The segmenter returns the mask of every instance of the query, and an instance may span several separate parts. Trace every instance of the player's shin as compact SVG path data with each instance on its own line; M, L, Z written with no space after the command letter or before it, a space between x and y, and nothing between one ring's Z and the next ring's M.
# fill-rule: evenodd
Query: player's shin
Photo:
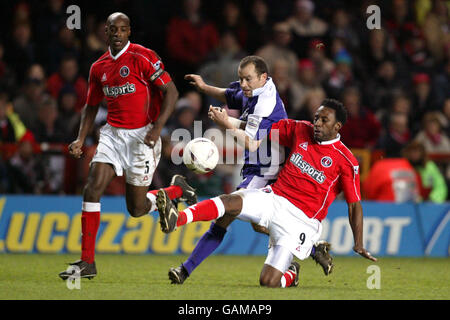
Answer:
M214 198L202 201L194 205L189 207L183 211L179 212L177 223L177 227L193 222L200 221L210 221L222 217L225 213L225 209L224 205L222 201L218 196Z
M182 264L188 273L190 275L195 268L202 263L202 261L212 254L217 247L222 243L224 237L227 230L224 228L213 223L212 223L209 230L201 237L196 246L187 260Z
M96 237L100 222L100 203L84 202L82 204L82 218L81 216L82 233L81 248L82 246L81 260L89 263L93 263L95 258L95 245Z

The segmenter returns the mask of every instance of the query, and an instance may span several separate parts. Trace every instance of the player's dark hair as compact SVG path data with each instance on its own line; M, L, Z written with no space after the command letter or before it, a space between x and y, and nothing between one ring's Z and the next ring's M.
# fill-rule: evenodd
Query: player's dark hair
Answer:
M264 59L262 57L256 56L245 56L241 61L239 65L239 68L243 68L247 66L248 64L252 63L255 67L256 72L259 76L264 73L268 74L268 66Z
M331 99L328 98L324 100L323 101L321 105L328 108L335 110L336 119L344 125L347 119L347 111L345 107L342 102L338 101L339 100Z

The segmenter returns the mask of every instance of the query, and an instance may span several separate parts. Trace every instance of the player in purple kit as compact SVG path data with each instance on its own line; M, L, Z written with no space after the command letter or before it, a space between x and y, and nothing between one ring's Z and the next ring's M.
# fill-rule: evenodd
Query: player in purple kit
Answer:
M282 101L272 80L268 75L268 68L266 62L258 56L247 56L241 60L238 70L239 81L234 82L227 88L220 88L207 85L199 75L188 74L184 77L201 92L227 104L230 109L241 109L241 115L240 119L229 117L224 109L220 108L210 107L208 115L218 126L232 134L241 145L245 147L244 164L242 171L243 180L237 189L259 189L273 182L277 176L285 157L284 148L276 144L271 144L267 137L272 125L282 119L286 119L287 115ZM212 223L210 228L202 237L188 259L177 268L170 268L169 277L173 283L182 284L195 268L219 246L223 239L228 227L235 218L227 215ZM317 243L317 252L311 256L324 268L325 275L331 272L333 265L328 251L329 243ZM164 191L160 191L158 195L159 202L170 201ZM252 223L255 231L269 234L267 229ZM294 262L292 266L293 272L298 273L298 264ZM163 232L165 221L161 218ZM241 215L239 219L247 220Z

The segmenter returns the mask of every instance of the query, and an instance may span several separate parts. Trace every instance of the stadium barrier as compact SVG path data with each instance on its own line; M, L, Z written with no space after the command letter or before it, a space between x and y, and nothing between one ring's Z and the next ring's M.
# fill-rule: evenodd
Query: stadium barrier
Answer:
M81 229L81 196L27 196L5 195L0 197L0 253L79 253L81 249L80 239ZM434 256L449 257L450 223L450 204L433 204L429 203L415 204L409 203L403 204L363 202L364 216L364 245L374 256ZM137 254L187 254L191 252L199 238L209 228L210 222L191 223L168 235L161 232L159 228L158 216L157 212L138 218L129 217L124 198L108 196L102 199L101 225L98 233L96 249L98 253ZM223 242L216 253L221 254L246 255L267 255L268 237L254 232L249 223L235 221L231 226ZM348 221L346 202L335 201L330 208L328 216L323 222L322 238L332 242L334 255L352 255L353 237Z

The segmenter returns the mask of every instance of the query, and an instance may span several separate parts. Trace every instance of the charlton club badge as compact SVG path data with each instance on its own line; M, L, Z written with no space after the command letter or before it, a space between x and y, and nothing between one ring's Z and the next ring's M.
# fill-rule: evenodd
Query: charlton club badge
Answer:
M123 77L127 77L129 74L129 68L126 66L122 66L120 70L120 75Z
M322 166L327 168L331 166L332 164L332 159L330 157L326 156L322 158L321 161Z

